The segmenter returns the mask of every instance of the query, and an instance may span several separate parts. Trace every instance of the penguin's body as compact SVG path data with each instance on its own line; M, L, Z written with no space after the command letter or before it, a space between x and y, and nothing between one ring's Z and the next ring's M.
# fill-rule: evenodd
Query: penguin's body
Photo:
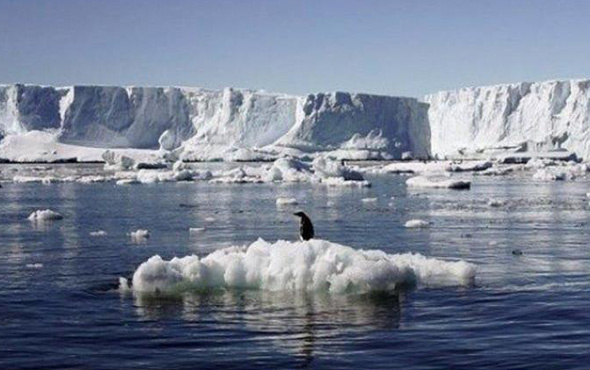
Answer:
M299 217L300 217L300 237L302 241L306 241L312 239L314 236L314 230L313 225L309 217L303 212L298 212L293 214Z

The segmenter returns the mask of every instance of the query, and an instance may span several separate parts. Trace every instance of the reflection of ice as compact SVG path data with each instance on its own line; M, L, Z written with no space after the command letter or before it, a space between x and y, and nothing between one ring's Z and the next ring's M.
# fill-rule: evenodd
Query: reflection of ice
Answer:
M404 291L361 295L336 295L296 292L247 291L224 291L176 296L138 295L134 297L137 314L146 320L160 320L166 318L182 318L185 322L204 323L214 322L216 330L230 330L238 328L256 333L257 336L273 343L278 350L297 355L306 363L312 362L318 347L328 346L344 334L369 332L375 330L394 329L399 327L401 315L400 301L404 295Z

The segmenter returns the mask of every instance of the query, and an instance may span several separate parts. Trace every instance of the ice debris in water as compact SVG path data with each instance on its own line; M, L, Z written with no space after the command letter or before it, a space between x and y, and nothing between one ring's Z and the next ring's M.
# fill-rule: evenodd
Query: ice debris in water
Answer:
M429 222L423 220L417 219L413 219L408 221L403 225L407 228L426 228L430 226Z
M368 198L364 198L360 200L364 203L373 203L377 202L377 198L375 197L370 197Z
M92 231L88 234L91 236L96 237L100 237L108 235L108 233L102 230L98 230L96 231Z
M150 237L150 233L148 230L144 229L139 229L129 234L134 241L142 241L147 239Z
M441 188L461 190L464 189L470 189L471 185L471 181L467 180L463 180L443 179L439 180L430 178L423 176L416 176L418 177L413 177L407 180L406 183L409 187L428 188Z
M206 229L205 227L201 227L197 228L189 228L189 233L193 234L200 233L204 232Z
M29 215L28 219L32 221L40 221L59 220L64 219L62 215L49 209L44 209L46 210L39 210L35 211Z
M34 263L30 264L26 264L26 267L29 269L39 269L43 267L43 264L39 263Z
M490 199L487 204L491 207L501 207L505 205L505 202L500 200L492 199Z
M475 265L464 261L448 262L411 253L399 254L388 254L379 250L360 250L319 239L302 242L279 241L272 243L259 239L250 245L241 247L236 246L217 250L202 258L193 255L166 261L157 254L141 264L133 274L131 287L135 292L152 293L160 292L177 293L187 290L214 288L245 288L278 291L282 290L325 291L332 293L356 293L391 290L403 284L414 284L430 286L446 286L469 285L474 281L476 270ZM127 281L121 281L122 290L129 286Z
M276 204L277 206L292 205L297 205L298 203L297 199L293 198L280 197L276 199Z

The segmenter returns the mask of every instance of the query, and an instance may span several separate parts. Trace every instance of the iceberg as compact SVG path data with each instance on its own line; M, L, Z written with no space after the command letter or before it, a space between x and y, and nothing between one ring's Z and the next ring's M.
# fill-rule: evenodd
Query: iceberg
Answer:
M171 294L200 289L255 289L271 291L317 291L338 294L393 290L403 285L448 286L460 286L473 284L476 272L476 265L463 261L445 261L411 253L389 254L379 250L361 250L319 239L301 242L278 241L273 244L260 239L249 245L241 247L237 246L221 249L201 258L195 255L164 260L157 254L141 264L134 272L131 287L125 279L121 280L121 290L131 289L137 293L166 293Z
M67 159L81 161L108 160L100 157L106 149L123 149L148 150L161 155L191 161L225 160L229 161L272 160L285 154L303 158L315 157L317 153L327 154L336 159L400 159L403 153L411 152L414 158L427 158L430 153L430 130L427 113L428 105L413 98L393 97L339 92L312 94L300 96L243 89L210 90L187 87L143 87L87 86L56 87L17 84L0 86L0 158L18 162L27 161L55 161L69 155ZM110 160L117 160L111 152Z
M484 156L490 156L498 153L515 152L510 156L527 155L520 152L533 152L537 156L571 159L571 152L587 160L590 159L590 80L563 80L532 83L528 82L490 86L466 88L450 91L443 91L428 95L423 100L431 105L428 112L431 134L431 145L432 155L442 157L452 157L470 152Z

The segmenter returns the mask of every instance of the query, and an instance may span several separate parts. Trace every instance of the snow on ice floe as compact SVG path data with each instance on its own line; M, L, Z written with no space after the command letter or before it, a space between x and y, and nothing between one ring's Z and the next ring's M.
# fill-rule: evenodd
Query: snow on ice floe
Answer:
M134 273L131 286L126 279L120 280L122 290L130 289L138 293L170 293L211 288L245 288L275 291L323 291L333 293L360 293L374 291L393 290L401 285L414 284L429 286L459 286L472 284L476 273L475 265L462 261L450 262L411 253L399 254L388 254L379 250L358 250L328 241L316 239L304 242L278 241L272 244L260 239L250 245L241 247L236 246L218 250L202 258L192 255L167 261L156 255L141 264Z
M423 176L416 176L418 177L413 177L407 180L406 183L409 187L424 188L441 188L461 190L466 189L470 189L471 185L471 181L467 180L441 179L436 179Z
M413 220L409 220L403 225L407 228L426 228L430 227L430 223L426 221L418 219L411 219Z
M44 209L46 210L39 210L35 211L29 215L28 219L31 221L42 221L61 220L64 218L62 215L56 212L49 209Z

